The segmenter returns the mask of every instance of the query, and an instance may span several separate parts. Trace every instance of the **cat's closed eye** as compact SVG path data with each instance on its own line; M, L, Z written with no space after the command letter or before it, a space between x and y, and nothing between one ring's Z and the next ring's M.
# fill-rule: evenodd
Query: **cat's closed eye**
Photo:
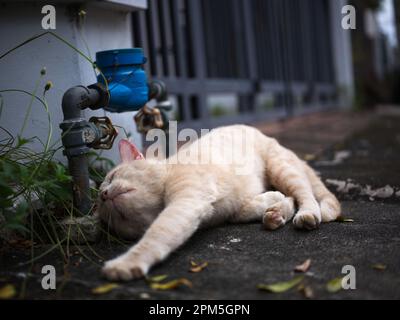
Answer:
M117 172L118 171L114 171L108 178L106 181L110 184L111 184Z

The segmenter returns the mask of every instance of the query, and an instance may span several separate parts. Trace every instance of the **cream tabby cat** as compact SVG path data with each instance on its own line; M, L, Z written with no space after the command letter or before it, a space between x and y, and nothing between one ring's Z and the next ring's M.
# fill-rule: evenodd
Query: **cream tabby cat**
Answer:
M333 194L328 190L310 167L292 152L279 145L277 141L264 135L256 129L245 126L232 126L217 129L181 150L167 161L145 160L141 153L130 143L124 140L120 144L120 152L123 163L108 174L100 189L101 193L98 203L98 214L112 229L123 237L131 239L143 236L141 240L126 253L106 263L102 270L104 275L111 280L129 280L145 276L151 267L161 261L185 242L201 227L224 222L243 223L262 221L267 230L276 230L293 218L294 227L311 230L317 228L321 222L328 222L337 219L341 211L340 204ZM191 160L191 164L182 164L179 160L184 153ZM198 160L204 157L213 161L203 164ZM225 161L230 153L234 155L234 161ZM246 150L243 153L243 136L245 136ZM299 208L295 215L295 202ZM272 188L279 190L266 192Z

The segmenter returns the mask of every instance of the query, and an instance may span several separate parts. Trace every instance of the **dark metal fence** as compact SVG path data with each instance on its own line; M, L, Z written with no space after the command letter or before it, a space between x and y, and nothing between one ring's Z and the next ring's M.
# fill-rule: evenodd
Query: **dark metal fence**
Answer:
M236 122L246 123L260 120L273 119L326 108L334 106L337 98L333 68L332 49L328 0L149 0L149 10L133 14L134 45L143 47L149 59L148 70L151 75L165 81L171 94L177 96L177 116L183 126L196 128L208 128ZM237 107L233 112L224 112L210 105L209 97L219 94L231 94L236 97Z

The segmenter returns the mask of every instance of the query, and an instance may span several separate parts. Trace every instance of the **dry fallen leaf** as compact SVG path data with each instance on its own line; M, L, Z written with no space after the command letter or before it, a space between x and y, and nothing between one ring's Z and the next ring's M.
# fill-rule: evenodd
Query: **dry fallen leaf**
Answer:
M312 161L316 159L316 155L312 154L305 154L303 159L306 161Z
M199 265L196 263L192 261L191 262L191 267L189 271L193 273L198 273L202 271L208 266L208 262L205 262L200 265Z
M147 293L140 293L139 298L145 300L149 299L152 297Z
M257 286L259 290L268 291L268 292L277 293L282 293L288 291L302 282L304 278L304 276L299 276L287 282L281 282L273 284L268 285L262 284L260 284Z
M158 275L156 276L149 277L146 279L148 282L157 283L161 282L168 278L168 275Z
M1 288L0 289L0 299L12 299L16 294L16 290L14 286L15 285L9 284Z
M379 271L383 271L387 269L387 266L383 264L376 264L372 266L372 268Z
M92 293L95 294L99 295L108 293L113 290L120 286L119 285L114 283L110 283L108 284L102 285L97 287L93 289L92 288Z
M355 221L352 219L348 218L342 216L338 217L335 221L335 222L344 223L352 223Z
M313 299L314 297L314 293L313 289L309 286L305 286L304 284L300 284L298 288L297 288L300 293L307 299Z
M300 265L297 265L294 270L297 272L306 273L309 269L311 265L311 259L308 259L305 261Z
M343 277L339 277L334 279L333 279L328 282L326 286L327 291L331 293L335 293L341 290L342 290L342 283Z
M169 282L165 283L154 283L156 282L150 283L150 287L155 290L165 291L168 290L172 290L177 288L181 286L186 286L190 288L192 288L192 283L188 280L184 278L180 278L180 279L173 280Z

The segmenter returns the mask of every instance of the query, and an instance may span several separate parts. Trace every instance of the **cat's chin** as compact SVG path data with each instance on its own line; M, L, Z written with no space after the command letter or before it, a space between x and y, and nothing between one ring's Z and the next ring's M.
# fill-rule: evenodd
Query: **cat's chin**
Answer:
M105 226L110 233L118 238L128 241L132 241L133 242L138 240L144 235L145 231L146 230L141 230L141 228L134 228L130 226L125 222L110 223L103 220L102 221L105 225Z
M98 211L100 219L106 224L108 229L115 235L125 240L134 241L140 239L144 234L149 226L143 219L133 219L132 216L126 214L122 211L114 206L109 205L102 208Z

